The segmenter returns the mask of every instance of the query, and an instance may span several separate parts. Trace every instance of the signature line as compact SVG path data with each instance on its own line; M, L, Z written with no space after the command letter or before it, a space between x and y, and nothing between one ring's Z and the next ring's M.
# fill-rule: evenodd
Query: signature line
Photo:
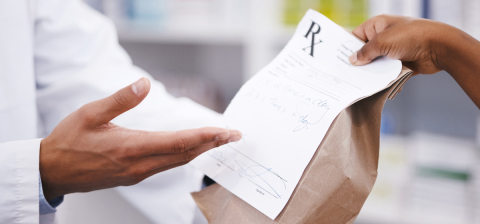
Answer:
M281 197L278 193L268 182L264 180L261 176L264 173L260 174L259 174L249 167L247 169L243 168L243 166L247 167L242 162L238 161L235 161L246 174L246 171L250 169L250 171L254 173L256 175L251 177L257 177L259 178L272 189L279 198L281 198ZM249 179L248 180L250 181L270 194L272 194L266 190L255 183ZM286 186L284 182L283 182L285 189L286 187ZM266 171L270 171L270 169L266 169ZM276 198L278 199L277 196ZM240 164L241 163L243 164Z
M287 182L289 182L277 174L276 172L270 171L272 170L265 167L259 163L255 161L241 152L235 148L229 145L225 145L234 150L248 159L260 166L269 172L281 179L282 181Z
M278 199L278 197L274 195L267 190L262 187L250 179L247 180L254 184L258 187L260 188L271 195L272 196Z

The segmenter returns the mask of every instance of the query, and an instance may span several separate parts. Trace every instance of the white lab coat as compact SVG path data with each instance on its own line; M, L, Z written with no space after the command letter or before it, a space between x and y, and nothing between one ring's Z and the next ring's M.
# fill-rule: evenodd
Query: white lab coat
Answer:
M39 223L52 223L52 216L39 218L38 177L40 137L50 133L60 120L84 104L107 96L143 77L151 78L148 74L132 65L130 58L119 45L113 24L102 15L90 9L78 0L14 0L0 2L0 223ZM117 188L118 192L154 222L161 223L191 223L194 217L195 204L188 193L200 189L203 175L190 166L186 165L156 175L135 186ZM153 81L150 94L139 106L114 120L116 124L134 129L155 130L174 130L211 125L218 121L219 115L186 99L176 99L167 94L161 83Z

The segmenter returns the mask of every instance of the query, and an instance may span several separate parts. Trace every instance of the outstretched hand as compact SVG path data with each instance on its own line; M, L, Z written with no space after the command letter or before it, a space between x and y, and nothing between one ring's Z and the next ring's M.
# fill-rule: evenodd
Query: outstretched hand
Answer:
M113 187L135 184L154 174L185 164L204 152L227 143L240 140L242 135L239 131L210 127L172 132L153 132L127 129L109 122L114 118L138 105L147 95L150 89L150 82L145 77L141 79L108 97L85 105L62 120L49 136L41 141L40 156L40 172L45 196L47 200L73 192L84 192Z

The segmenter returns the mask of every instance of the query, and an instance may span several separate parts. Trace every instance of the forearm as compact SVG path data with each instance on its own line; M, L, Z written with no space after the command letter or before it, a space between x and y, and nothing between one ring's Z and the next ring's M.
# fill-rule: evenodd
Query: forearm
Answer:
M462 31L452 27L449 27L440 40L439 46L442 46L437 55L437 60L440 68L444 70L450 74L466 93L479 109L480 107L480 42L474 38Z

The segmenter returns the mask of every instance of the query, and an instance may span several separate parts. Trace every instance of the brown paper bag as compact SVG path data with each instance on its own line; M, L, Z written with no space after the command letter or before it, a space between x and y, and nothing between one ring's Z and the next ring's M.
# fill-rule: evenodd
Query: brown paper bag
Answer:
M272 220L224 188L217 184L208 187L199 192L191 193L200 209L211 224L260 223L280 223L284 224L303 223L353 223L372 189L377 176L381 113L387 98L393 98L411 74L410 70L404 67L396 82L386 89L374 95L359 101L342 111L335 119L302 176L291 197L283 210L276 219Z

